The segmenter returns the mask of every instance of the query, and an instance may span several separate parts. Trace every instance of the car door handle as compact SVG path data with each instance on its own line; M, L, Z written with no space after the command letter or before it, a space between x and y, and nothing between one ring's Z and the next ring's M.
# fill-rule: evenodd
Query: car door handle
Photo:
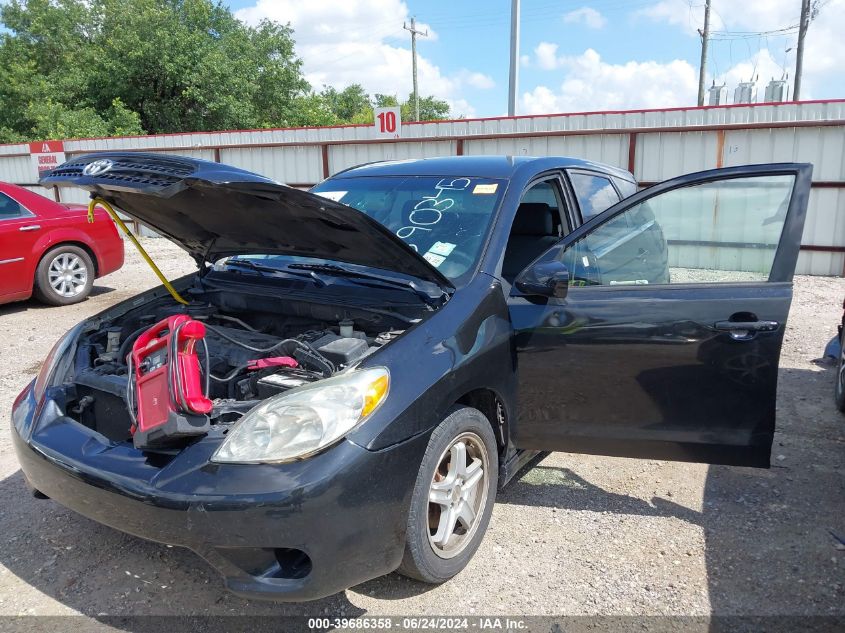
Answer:
M23 226L19 228L19 231L24 232L34 231L38 230L42 227L41 226L37 224L32 224L34 225L29 225Z
M763 320L747 321L737 321L725 320L714 323L716 330L728 331L734 340L747 340L753 338L754 334L758 332L769 332L776 331L780 324L776 321Z

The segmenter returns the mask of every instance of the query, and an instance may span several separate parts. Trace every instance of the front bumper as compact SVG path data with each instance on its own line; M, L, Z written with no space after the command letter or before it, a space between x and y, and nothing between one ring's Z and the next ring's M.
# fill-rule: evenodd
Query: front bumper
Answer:
M315 600L395 570L401 562L411 490L429 437L425 434L380 451L369 451L347 440L302 462L279 465L218 464L207 461L221 440L212 435L188 447L172 459L146 455L126 443L113 443L68 417L54 415L58 408L49 400L39 413L31 393L18 399L13 416L13 444L28 483L57 502L93 520L146 539L190 548L222 573L227 589L245 597L289 601ZM25 439L34 422L31 438ZM40 420L22 419L38 415Z

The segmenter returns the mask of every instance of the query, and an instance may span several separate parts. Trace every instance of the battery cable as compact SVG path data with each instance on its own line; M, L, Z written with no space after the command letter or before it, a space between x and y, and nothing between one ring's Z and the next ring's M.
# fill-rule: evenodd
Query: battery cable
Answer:
M98 205L105 209L113 220L122 230L137 249L143 258L151 268L176 302L189 306L189 302L181 296L166 278L138 240L132 233L114 210L110 204L100 197L96 197L89 202L88 209L88 222L93 223L95 219L94 212L96 206Z

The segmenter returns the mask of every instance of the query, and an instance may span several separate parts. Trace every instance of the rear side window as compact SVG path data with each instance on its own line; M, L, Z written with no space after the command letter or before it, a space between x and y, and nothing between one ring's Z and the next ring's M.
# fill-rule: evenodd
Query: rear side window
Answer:
M26 211L20 204L4 193L0 193L0 220L19 218L28 215Z
M631 181L615 178L613 180L615 184L623 199L628 197L632 195L637 192L638 188L636 183Z
M576 172L570 172L569 177L581 210L582 220L585 222L608 208L620 200L619 196L609 179L598 175Z

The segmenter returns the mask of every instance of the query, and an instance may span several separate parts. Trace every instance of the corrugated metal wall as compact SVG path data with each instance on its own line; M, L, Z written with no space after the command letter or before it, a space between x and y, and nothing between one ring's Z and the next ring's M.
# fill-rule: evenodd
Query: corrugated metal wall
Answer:
M337 171L369 161L463 154L568 155L603 162L631 170L640 182L648 184L686 173L717 167L753 163L797 161L814 163L814 183L798 269L800 273L842 275L845 267L845 100L619 112L583 113L403 124L401 139L378 139L373 126L254 130L64 141L66 155L117 149L169 152L229 163L299 187L308 186ZM0 180L19 183L51 197L54 193L36 186L27 144L0 145ZM62 202L86 202L86 192L62 190Z

